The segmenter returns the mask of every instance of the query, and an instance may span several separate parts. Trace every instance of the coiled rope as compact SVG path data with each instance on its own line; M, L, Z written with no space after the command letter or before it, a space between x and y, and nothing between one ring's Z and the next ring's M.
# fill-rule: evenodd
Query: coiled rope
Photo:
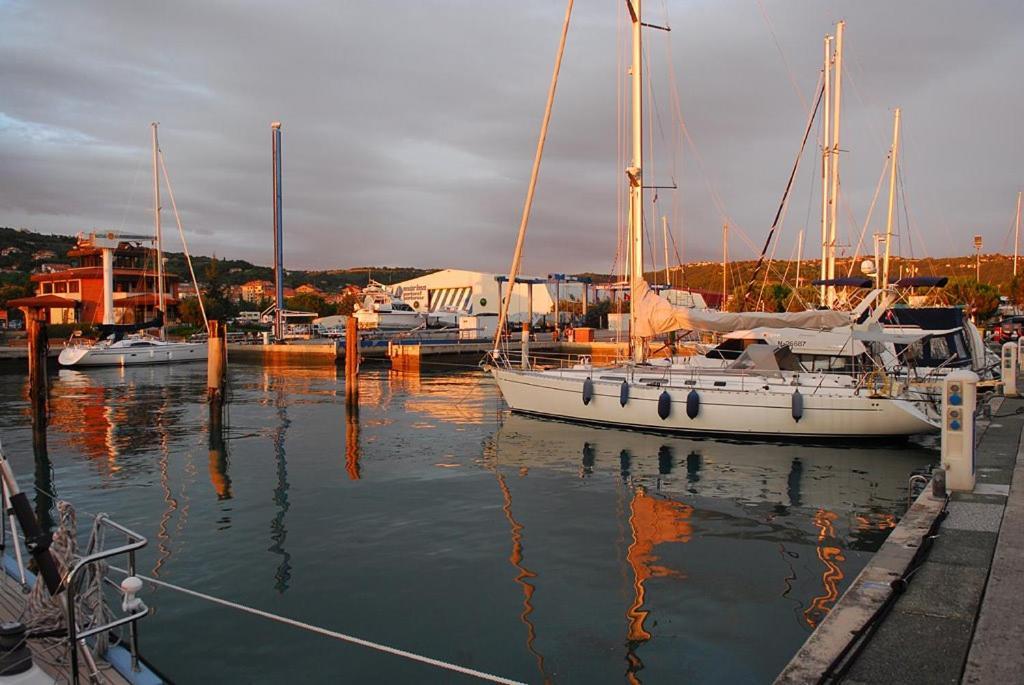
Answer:
M154 585L172 590L219 605L247 613L324 636L347 642L429 665L481 679L486 681L508 685L524 685L521 682L469 668L441 660L428 657L342 633L244 605L140 574L136 574L137 577ZM127 570L111 565L109 569L127 575Z

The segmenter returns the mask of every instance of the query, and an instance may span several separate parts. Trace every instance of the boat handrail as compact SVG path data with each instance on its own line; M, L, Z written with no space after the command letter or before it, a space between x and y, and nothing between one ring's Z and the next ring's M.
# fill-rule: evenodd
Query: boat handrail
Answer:
M135 577L136 567L135 552L148 544L146 538L109 518L105 513L96 516L95 525L108 527L126 536L126 543L117 547L106 549L81 557L67 574L64 581L67 593L68 644L71 657L71 683L79 683L78 643L88 637L127 624L129 628L129 649L131 656L131 665L133 672L138 670L139 658L137 621L149 614L149 610L141 600L131 604L127 601L123 604L124 610L133 612L104 624L79 631L76 622L75 579L82 570L90 565L106 559L121 555L128 555L128 577ZM123 584L119 588L125 588Z

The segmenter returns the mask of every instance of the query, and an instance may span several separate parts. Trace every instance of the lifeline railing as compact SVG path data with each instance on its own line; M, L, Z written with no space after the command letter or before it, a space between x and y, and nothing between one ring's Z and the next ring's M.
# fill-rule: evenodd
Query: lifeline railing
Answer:
M127 540L125 544L84 556L75 563L65 580L68 629L68 642L71 658L71 683L79 683L78 645L82 644L87 659L94 671L95 666L86 647L85 639L127 624L129 628L129 647L132 671L139 671L138 627L136 622L148 614L149 610L141 600L133 596L141 586L141 580L134 587L127 585L129 578L136 578L136 563L135 552L147 544L146 538L113 521L103 513L96 517L96 530L104 526L123 534ZM76 620L76 579L83 569L100 561L121 555L128 555L128 577L119 585L104 576L103 580L125 594L122 609L131 613L99 626L92 626L80 632Z

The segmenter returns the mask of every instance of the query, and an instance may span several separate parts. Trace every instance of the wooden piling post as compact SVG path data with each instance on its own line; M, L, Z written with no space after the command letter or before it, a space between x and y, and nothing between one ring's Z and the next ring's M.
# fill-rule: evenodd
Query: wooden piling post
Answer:
M346 331L345 376L345 383L346 403L352 405L358 405L359 342L358 321L354 316L350 315L347 320Z
M225 393L226 367L226 326L222 322L211 320L208 324L208 382L207 397L210 408L211 430L218 430L221 423Z
M47 412L48 381L47 368L48 338L45 320L39 317L46 315L32 310L26 319L28 338L29 390L33 421L33 425L41 425L44 431Z

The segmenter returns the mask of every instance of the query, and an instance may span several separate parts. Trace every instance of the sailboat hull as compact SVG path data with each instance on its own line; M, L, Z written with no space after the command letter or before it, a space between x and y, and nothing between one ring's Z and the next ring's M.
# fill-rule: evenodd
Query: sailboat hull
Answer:
M687 434L710 434L757 437L824 439L831 438L889 438L936 432L938 427L912 403L905 400L856 395L847 389L802 389L799 412L795 411L792 390L769 392L745 390L738 387L710 388L667 387L640 382L629 382L627 402L621 403L623 377L597 370L590 376L591 390L589 402L584 403L584 385L588 376L582 374L493 368L492 373L506 402L516 412L585 423ZM692 419L688 413L687 399L692 389L698 394L698 410ZM669 396L668 412L664 420L659 413L659 401L664 392ZM750 386L760 381L747 378L746 383Z
M137 347L93 346L69 347L62 350L58 358L59 365L70 367L120 366L177 363L206 360L208 356L208 347L206 343L165 343L165 344L141 346Z

